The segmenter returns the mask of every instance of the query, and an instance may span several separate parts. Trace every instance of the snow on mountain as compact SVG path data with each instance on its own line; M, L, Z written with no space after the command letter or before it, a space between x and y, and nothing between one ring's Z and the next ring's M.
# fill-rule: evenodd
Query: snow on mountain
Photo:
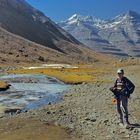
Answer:
M73 24L78 26L78 25L82 24L96 26L101 24L105 22L106 21L101 20L98 18L91 16L84 16L76 14L75 14L68 19L69 20L64 21L63 20L60 24L68 26L66 25L73 25Z
M98 18L91 16L83 16L75 14L67 20L59 23L59 25L69 32L76 38L80 41L92 48L98 51L108 53L112 53L117 55L126 56L131 55L135 56L139 56L140 48L140 14L137 13L133 11L129 11L125 13L115 17L115 18L108 20L102 20Z

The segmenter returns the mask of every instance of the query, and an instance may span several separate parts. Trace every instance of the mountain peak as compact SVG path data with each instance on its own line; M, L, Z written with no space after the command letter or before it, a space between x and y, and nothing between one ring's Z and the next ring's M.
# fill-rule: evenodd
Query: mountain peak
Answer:
M72 15L68 20L70 21L78 18L80 15L76 14Z
M63 23L67 22L65 23L70 24L76 24L80 23L85 24L94 24L98 23L96 24L100 23L104 22L104 21L100 19L93 16L84 16L77 14L75 14L73 15L65 21Z
M127 13L122 14L122 16L127 18L128 19L140 19L140 14L134 11L130 10L126 12Z
M65 30L69 32L80 41L90 47L96 50L97 51L99 51L107 53L107 52L120 56L136 55L139 55L139 51L134 52L128 49L130 46L130 49L139 47L140 45L140 14L131 10L127 12L126 12L108 20L101 20L93 16L79 16L75 15L70 19L75 19L79 18L77 22L71 23L67 20L62 24L59 25L65 29ZM113 47L115 47L118 49L113 49Z
M82 17L81 15L75 14L73 15L69 18L68 17L68 21L76 21Z

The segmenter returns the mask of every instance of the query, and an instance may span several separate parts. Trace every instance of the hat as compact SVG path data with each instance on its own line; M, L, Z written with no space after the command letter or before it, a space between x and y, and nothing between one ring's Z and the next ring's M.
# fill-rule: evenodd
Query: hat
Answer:
M118 69L117 72L119 74L124 74L124 70L122 69Z

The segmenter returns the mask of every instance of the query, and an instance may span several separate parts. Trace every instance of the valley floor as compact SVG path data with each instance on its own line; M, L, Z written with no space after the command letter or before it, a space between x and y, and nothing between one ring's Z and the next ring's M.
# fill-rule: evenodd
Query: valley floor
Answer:
M139 108L140 104L140 81L139 77L140 73L139 68L140 70L140 64L136 65L124 65L124 70L126 71L126 75L135 83L136 87L135 93L134 93L129 101L130 122L133 124L133 128L126 130L128 129L121 128L118 124L118 119L116 113L116 107L112 103L112 94L109 90L109 87L112 86L116 78L116 71L117 67L110 67L112 72L101 75L102 81L98 81L93 83L85 83L73 86L65 95L63 101L58 103L54 105L50 105L34 110L14 116L10 118L2 118L0 121L0 139L5 140L18 140L22 138L32 140L63 140L61 139L68 140L101 140L132 140L130 139L136 140L140 140L140 112ZM112 82L105 82L110 81Z

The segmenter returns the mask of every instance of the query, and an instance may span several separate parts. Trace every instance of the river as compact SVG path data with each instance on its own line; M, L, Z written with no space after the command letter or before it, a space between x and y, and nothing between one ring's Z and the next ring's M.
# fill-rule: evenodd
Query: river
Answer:
M45 75L41 75L23 74L14 74L10 75L2 75L0 76L0 80L4 80L11 84L11 88L6 91L0 91L0 106L4 106L6 108L18 108L28 110L37 108L51 103L56 103L61 100L63 96L63 92L67 90L72 86L68 85L67 85L60 81L52 77L50 77Z

